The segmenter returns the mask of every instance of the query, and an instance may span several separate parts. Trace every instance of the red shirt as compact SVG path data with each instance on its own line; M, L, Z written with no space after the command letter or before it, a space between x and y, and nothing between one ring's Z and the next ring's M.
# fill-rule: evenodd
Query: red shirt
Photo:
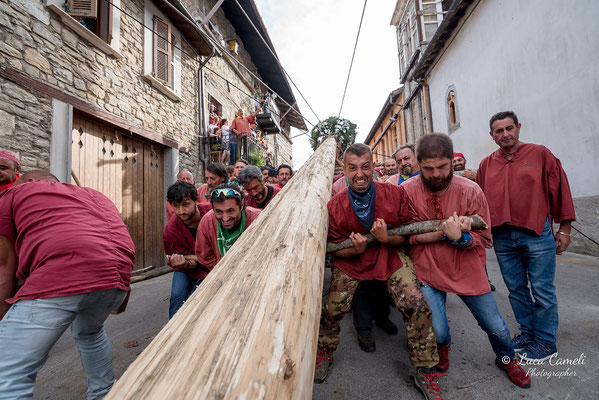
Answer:
M212 209L203 217L198 228L196 240L195 254L201 264L211 270L220 260L222 258L218 249L217 238L217 221ZM246 207L246 228L257 218L261 211L262 210Z
M230 127L230 131L234 134L233 128L240 132L236 135L242 136L244 134L248 135L251 131L250 124L255 122L255 117L250 115L250 116L239 118L235 118L232 123Z
M258 203L252 196L248 195L246 197L246 206L259 209L264 209L281 189L280 188L267 185L265 185L268 191L262 203ZM270 195L270 198L267 197Z
M339 193L345 188L347 187L347 181L345 175L341 175L343 176L333 183L332 190L332 197Z
M24 285L8 303L14 303L19 300L59 297L115 288L128 290L135 257L135 247L115 205L104 195L90 188L82 188L64 183L37 181L23 184L4 192L0 198L0 234L14 240L18 259L17 278L25 281Z
M416 272L419 280L441 291L465 295L478 295L488 293L490 289L485 270L486 256L485 247L491 247L491 234L490 229L471 231L472 243L468 248L458 248L445 241L423 244L414 244L411 239L410 255L415 265ZM441 214L443 219L450 217L455 212L459 215L470 215L477 214L488 223L489 217L489 211L486 199L480 187L475 183L463 177L454 176L447 190L439 199L441 206ZM422 221L438 219L432 203L432 194L424 184L419 175L404 182L400 187L404 189L409 199L410 214L413 221Z
M198 198L197 202L200 203L210 203L210 198L205 196L210 194L211 192L207 183L205 183L199 187L197 191L198 193Z
M176 254L187 255L195 255L195 238L191 232L180 218L175 215L168 220L163 235L163 242L165 253L168 255ZM204 279L209 271L201 266L191 271L172 267L169 260L168 265L172 268L178 271L183 272L195 279ZM196 205L202 217L211 210L211 206L208 202Z
M505 224L534 231L537 235L541 235L548 216L557 223L567 220L575 220L575 210L567 178L559 160L544 146L527 143L520 143L516 152L511 160L507 159L500 148L482 161L477 172L476 181L484 192L488 200L491 216L491 226L496 227Z
M368 248L362 255L350 258L334 258L332 263L344 273L354 278L362 280L387 280L402 264L397 253L397 248L392 248L380 245ZM406 223L409 219L407 197L401 187L375 181L375 195L374 220L381 218L386 222L389 228L394 228ZM351 232L357 232L363 234L369 233L360 223L350 203L346 187L328 202L329 220L328 242L338 243L348 239Z

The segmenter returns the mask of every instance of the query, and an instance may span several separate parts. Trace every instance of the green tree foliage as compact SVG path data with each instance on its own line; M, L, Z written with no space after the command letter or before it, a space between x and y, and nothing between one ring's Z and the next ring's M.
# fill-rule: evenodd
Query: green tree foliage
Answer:
M310 142L314 151L328 136L336 136L341 153L343 153L348 146L354 143L357 133L357 125L346 119L331 116L325 120L321 121L312 129Z

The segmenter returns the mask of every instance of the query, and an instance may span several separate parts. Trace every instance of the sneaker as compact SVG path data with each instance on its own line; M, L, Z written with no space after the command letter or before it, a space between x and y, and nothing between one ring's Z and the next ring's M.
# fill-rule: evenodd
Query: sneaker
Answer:
M390 319L387 318L386 320L376 321L375 322L376 325L380 327L383 331L387 333L387 334L394 335L398 333L398 329L397 325L393 323Z
M439 359L439 363L437 364L436 369L437 371L444 372L448 370L449 366L449 355L450 347L449 345L443 346L439 345L438 348Z
M520 365L516 359L512 359L511 361L506 364L498 359L495 360L496 365L507 373L509 380L517 386L521 388L529 388L531 385L531 379Z
M333 361L332 354L324 349L319 349L317 355L315 367L314 383L323 383L327 376L329 368Z
M533 339L530 335L523 333L514 336L512 340L512 344L515 352L519 352L523 350L523 348L531 342L532 342Z
M447 376L447 375L435 372L433 368L418 368L414 379L416 387L423 393L425 399L430 400L442 400L443 398L441 391L436 380L438 376Z
M535 361L539 362L544 361L548 359L552 356L557 354L557 350L555 345L551 344L543 344L535 341L531 341L521 350L519 351L519 355L523 360L530 361Z
M371 332L364 334L358 334L358 339L359 345L362 350L366 352L374 352L376 349L376 345L374 339L374 338Z

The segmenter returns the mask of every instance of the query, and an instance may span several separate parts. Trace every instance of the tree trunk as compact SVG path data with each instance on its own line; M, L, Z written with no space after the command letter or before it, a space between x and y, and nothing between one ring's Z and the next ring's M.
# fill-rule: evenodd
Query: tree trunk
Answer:
M438 230L438 227L441 222L440 220L432 220L428 221L420 221L388 230L388 235L392 236L407 235L412 235L433 232ZM347 239L339 243L327 243L327 252L334 252L353 247L353 245L350 239ZM472 221L471 229L476 230L489 228L484 220L477 215L471 215ZM377 241L370 233L366 234L367 242L369 245Z
M335 139L328 138L244 233L173 318L117 382L105 399L308 399L312 397L313 377L319 323L328 220L327 202L330 198L336 146Z

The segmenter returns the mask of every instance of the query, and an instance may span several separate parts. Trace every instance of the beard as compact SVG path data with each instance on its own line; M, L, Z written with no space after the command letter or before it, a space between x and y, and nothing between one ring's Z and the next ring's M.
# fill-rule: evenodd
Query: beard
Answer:
M454 171L461 171L465 170L465 165L461 164L457 164L454 168Z
M413 172L412 166L410 165L406 165L401 169L401 173L404 175L411 175Z
M436 192L444 189L448 187L452 179L453 175L453 170L450 169L450 171L447 177L433 178L429 178L425 177L425 175L421 173L421 178L426 187L433 192Z

